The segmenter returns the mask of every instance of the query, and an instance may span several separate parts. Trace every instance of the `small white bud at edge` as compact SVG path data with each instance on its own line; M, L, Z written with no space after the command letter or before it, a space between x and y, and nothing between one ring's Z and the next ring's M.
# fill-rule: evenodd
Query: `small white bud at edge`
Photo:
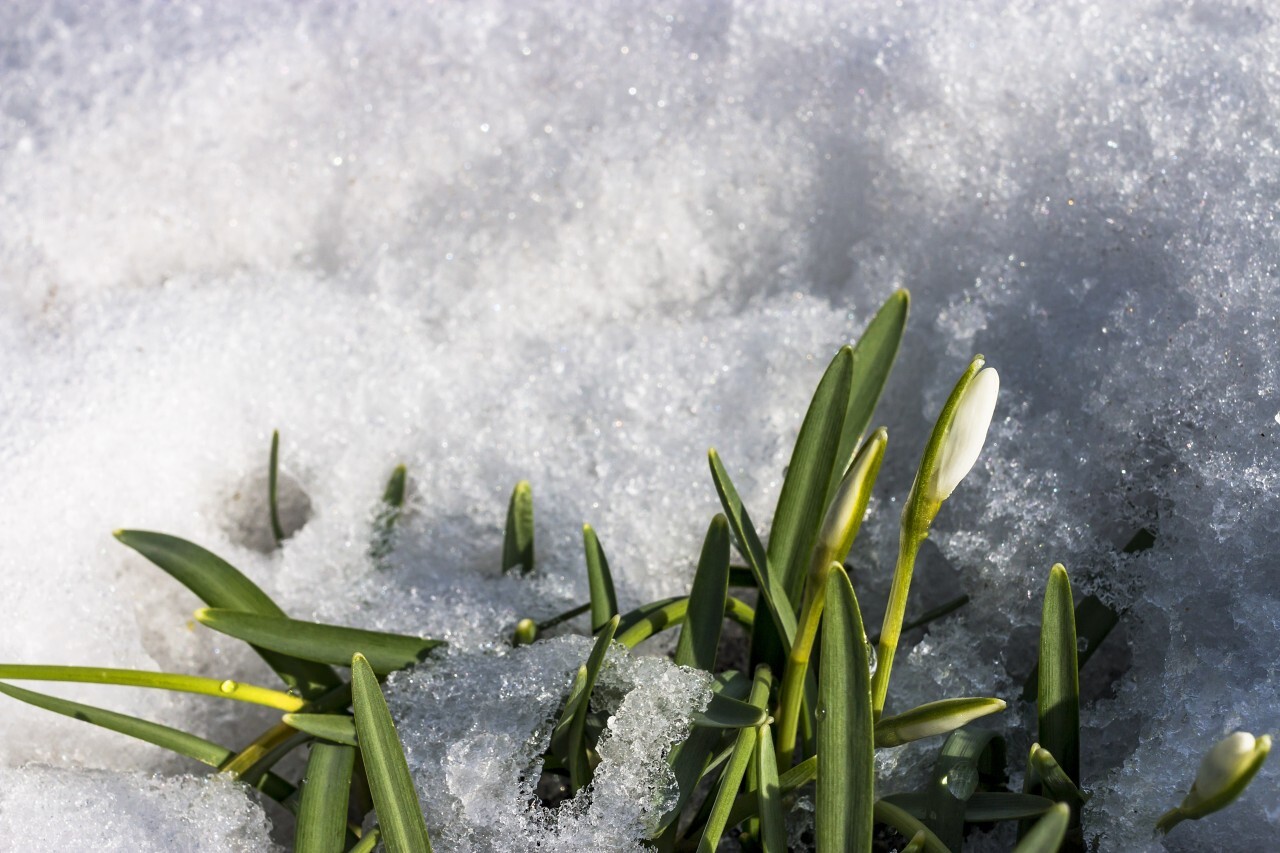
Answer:
M1252 757L1257 744L1254 736L1246 732L1235 732L1217 743L1203 758L1192 790L1195 799L1204 800L1217 794L1223 789L1237 776L1245 762Z
M946 499L974 466L983 448L998 396L999 378L995 369L988 367L978 372L965 389L943 443L929 492L931 500L940 502Z

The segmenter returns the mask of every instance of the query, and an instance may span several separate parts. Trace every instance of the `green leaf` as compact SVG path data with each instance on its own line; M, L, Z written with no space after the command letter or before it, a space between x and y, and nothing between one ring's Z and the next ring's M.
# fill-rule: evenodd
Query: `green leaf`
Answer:
M833 568L827 581L825 615L822 625L822 652L819 663L819 688L817 738L818 770L815 815L815 836L818 850L871 851L872 845L874 790L874 725L871 711L870 672L865 632L856 596L844 570Z
M592 617L592 632L597 631L619 612L612 577L604 551L593 528L588 524L583 524L583 536L590 593L590 602Z
M423 661L434 648L444 645L443 641L277 617L262 616L233 610L205 609L195 612L197 620L212 629L252 644L301 659L344 666L356 652L361 652L378 674L383 675Z
M779 776L779 787L783 796L787 797L817 777L817 756L810 756ZM735 800L725 826L734 826L757 814L758 802L754 792L739 795Z
M848 404L853 367L853 349L847 346L840 349L829 365L815 391L798 435L781 489L770 532L767 557L770 570L777 575L779 584L786 592L793 610L799 606L805 571L816 534L825 514L828 488L834 474L838 481L851 457L837 460Z
M617 641L631 649L646 639L666 629L682 624L687 614L690 600L686 597L676 597L647 604L622 615ZM755 611L736 597L728 596L725 603L724 616L750 629L755 621Z
M914 840L923 837L923 849L929 853L951 853L948 847L931 831L915 817L887 800L881 799L874 803L874 822L890 826L903 836Z
M510 497L506 521L502 559L502 569L504 573L518 566L522 575L527 575L534 570L534 530L533 499L531 485L528 481L522 480L516 484Z
M290 713L282 716L283 723L297 730L321 739L348 746L358 746L355 726L353 718L344 714Z
M1014 849L1014 853L1056 853L1062 845L1071 822L1071 809L1066 803L1058 803L1053 806L1034 826L1023 838Z
M262 705L284 711L296 711L305 704L300 698L286 693L240 682L207 678L178 674L125 669L47 665L0 664L0 678L65 682L92 683L160 689L212 696Z
M356 653L351 660L353 709L361 754L371 790L377 817L389 853L430 853L431 847L422 811L399 738L373 669L363 655Z
M714 853L726 829L746 818L746 814L729 823L748 766L757 748L758 736L754 729L744 729L738 734L734 747L721 778L698 848L699 853ZM757 668L749 703L763 712L767 706L772 682L771 674L767 666ZM752 805L759 807L758 797L743 795L750 798Z
M965 804L963 820L967 823L988 823L1038 817L1054 805L1054 801L1043 797L1019 793L978 791L974 793ZM929 794L921 792L912 792L889 795L882 799L906 811L918 819L924 819L930 813Z
M734 729L749 727L757 727L763 724L767 717L765 710L752 704L734 699L722 693L713 693L711 700L705 709L692 715L692 725L711 728Z
M576 792L590 782L591 769L587 753L586 724L591 694L620 621L618 616L614 616L600 631L586 663L579 671L569 698L551 738L551 751L569 767L572 791Z
M895 716L881 719L875 726L876 747L881 748L896 747L915 740L951 732L978 718L1005 710L1007 704L1002 700L991 698L957 698L929 703Z
M926 850L927 836L925 831L921 830L912 837L907 845L901 853L922 853Z
M1082 670L1099 646L1119 622L1119 614L1093 595L1087 595L1075 606L1075 619L1078 637L1077 648L1084 650L1079 652L1077 666ZM1032 701L1037 699L1039 666L1037 663L1028 677L1021 695L1022 701Z
M757 792L760 805L761 829L760 839L763 853L787 853L785 818L770 724L766 723L756 729L757 740L755 753L758 784Z
M728 577L730 540L727 518L722 514L716 514L707 531L689 599L689 606L675 654L675 663L712 672L715 666L728 591Z
M34 706L76 719L150 743L214 767L220 767L233 753L228 749L198 736L171 727L88 705L0 683L0 693Z
M286 537L281 524L278 509L278 468L279 446L279 431L273 431L269 461L268 484L268 498L271 528L276 546L279 547Z
M788 652L795 636L796 628L795 615L785 589L771 570L766 554L748 514L716 451L709 450L709 462L713 479L732 532L739 548L756 578L761 597L765 599L768 609L781 633L781 638L784 642L783 654ZM756 619L757 632L764 620Z
M407 470L404 464L396 465L384 491L383 502L394 509L402 508L405 500L407 480Z
M1046 793L1058 802L1066 802L1074 808L1078 808L1089 798L1065 772L1050 752L1037 744L1033 744L1030 751L1028 776L1034 778Z
M375 825L354 845L346 853L370 853L374 850L381 838L381 831L379 827Z
M381 566L390 554L394 544L395 526L401 514L406 494L407 474L406 466L402 464L395 468L385 488L381 506L374 521L374 528L369 553L375 564Z
M1044 601L1040 642L1038 692L1038 742L1053 755L1071 780L1079 781L1079 695L1077 653L1077 641L1070 583L1065 568L1058 563L1051 570Z
M936 761L929 789L929 809L931 816L925 823L951 850L959 850L962 841L967 803L984 781L992 783L1003 780L1005 773L1005 746L1003 738L992 731L983 729L964 729L952 733L945 742Z
M255 584L234 567L206 549L182 539L164 534L135 530L117 530L114 535L121 542L139 553L186 587L211 608L224 608L267 616L284 617L285 613ZM329 667L279 654L262 648L254 649L286 683L298 690L305 699L312 699L342 684L343 680Z
M842 471L870 425L875 408L887 382L898 352L908 316L910 303L909 293L903 288L890 296L878 311L854 346L852 383L837 457L838 465L827 490L828 504L838 485Z
M305 774L296 824L295 853L342 853L346 848L348 798L355 757L355 749L350 746L322 743L316 743L312 747Z

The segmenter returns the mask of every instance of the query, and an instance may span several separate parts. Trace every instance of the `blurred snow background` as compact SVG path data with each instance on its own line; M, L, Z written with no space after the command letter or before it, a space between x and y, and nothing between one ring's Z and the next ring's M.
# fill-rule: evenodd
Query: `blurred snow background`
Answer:
M1280 429L1276 208L1280 192L1280 10L1266 4L1171 2L515 3L467 3L3 3L0 18L0 573L6 593L0 659L191 670L268 681L249 654L188 622L196 600L109 537L120 526L160 529L205 544L251 574L295 615L442 635L463 661L500 641L519 616L543 618L585 598L578 526L588 520L600 531L626 606L685 589L715 497L704 468L707 445L719 448L761 526L766 525L808 396L827 361L896 286L910 287L914 304L904 350L877 418L892 434L871 517L851 562L874 623L894 558L897 513L934 414L972 352L1001 370L1003 394L987 452L942 513L916 581L916 610L964 590L974 600L957 618L908 636L890 705L986 691L1014 699L1034 660L1042 583L1053 561L1068 565L1078 594L1096 592L1125 616L1083 676L1088 833L1106 850L1146 849L1156 815L1178 801L1204 749L1229 730L1280 731L1277 434ZM14 839L40 805L40 825L87 826L77 791L131 789L129 772L165 773L148 794L116 799L121 838L178 820L189 763L8 701L0 718L0 838ZM238 744L251 734L234 711L201 700L104 689L68 693ZM537 580L502 579L497 571L506 494L520 477L535 484L540 568ZM376 572L366 557L372 514L392 466L409 465L412 504L390 569ZM279 553L263 553L265 461L272 428L280 428L290 505L302 525ZM1269 766L1228 818L1235 844L1262 849L1280 825L1277 767ZM208 832L267 839L262 813L219 789L209 800ZM1163 846L1186 851L1217 847L1223 824L1183 824ZM453 794L479 815L498 809L493 790L473 780ZM886 763L888 779L907 784L931 750L905 751ZM1155 532L1154 548L1127 556L1120 548L1142 527ZM484 848L480 830L453 849Z

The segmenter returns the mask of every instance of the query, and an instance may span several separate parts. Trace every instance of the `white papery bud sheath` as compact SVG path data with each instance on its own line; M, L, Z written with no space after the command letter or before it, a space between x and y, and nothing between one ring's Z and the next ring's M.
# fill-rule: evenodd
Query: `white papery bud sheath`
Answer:
M999 378L995 369L988 367L978 372L966 387L943 443L928 491L930 501L939 502L947 499L976 463L985 442L999 392Z

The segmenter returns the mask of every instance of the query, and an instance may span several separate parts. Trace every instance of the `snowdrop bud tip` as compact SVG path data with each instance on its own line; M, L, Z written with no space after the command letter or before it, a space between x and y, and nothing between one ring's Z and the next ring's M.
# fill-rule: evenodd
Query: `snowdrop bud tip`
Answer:
M971 470L982 450L994 411L999 389L999 378L995 369L987 367L978 372L965 389L942 445L930 490L930 497L937 502L944 501Z

